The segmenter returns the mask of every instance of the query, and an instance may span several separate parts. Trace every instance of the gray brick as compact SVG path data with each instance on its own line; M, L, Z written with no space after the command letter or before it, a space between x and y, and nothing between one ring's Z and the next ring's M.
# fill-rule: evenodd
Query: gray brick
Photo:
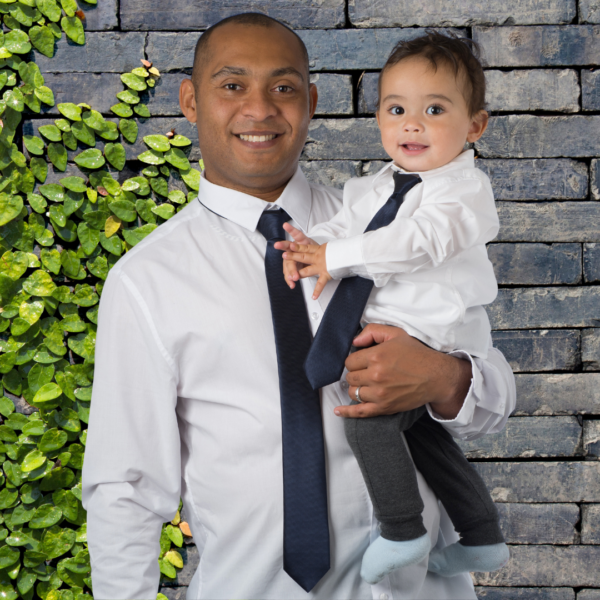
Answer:
M569 284L581 283L582 277L582 249L580 244L553 244L519 243L515 244L497 243L488 245L488 255L494 267L498 283L502 285L513 284L540 285Z
M583 371L600 371L600 329L583 329L581 342Z
M495 502L555 503L590 502L600 502L600 462L589 461L585 462L482 462L472 463L484 480Z
M478 159L475 164L490 177L496 200L540 200L563 199L586 199L588 194L588 176L587 165L582 162L569 159L523 159L519 160L503 159Z
M312 182L341 189L346 182L353 177L357 177L361 175L361 163L358 161L301 161L300 165L308 180Z
M347 75L324 73L311 75L311 82L315 83L319 94L316 115L349 115L353 114L352 88L352 77Z
M499 71L493 70L486 71L486 94L488 110L496 112L527 111L539 110L569 112L579 112L579 86L577 73L573 70L547 70L537 69L533 70Z
M218 2L191 2L187 0L121 0L121 22L124 30L191 30L204 29L227 17L243 12L261 12L282 21L295 28L333 28L343 26L345 22L345 0L329 0L325 2L314 0L280 0L274 3L269 0L251 0L244 3L234 0L222 0Z
M475 146L482 157L521 158L586 157L600 155L600 116L585 116L579 115L567 116L543 117L531 115L509 115L490 118L488 129Z
M375 119L316 119L310 123L307 141L303 151L302 158L306 160L324 160L347 159L355 160L366 159L383 159L387 157L380 140L379 130Z
M573 589L569 588L550 588L546 587L530 588L500 587L485 587L479 586L475 588L478 600L575 600L575 593Z
M596 420L585 420L583 426L583 449L586 456L600 458L600 421ZM600 543L600 542L593 542L596 543Z
M596 70L589 70L585 69L581 71L581 77L582 99L581 97L582 109L585 111L596 111L600 109L600 71Z
M500 523L506 542L510 544L573 544L579 542L579 534L575 527L580 518L580 510L576 504L534 504L498 503L497 506L500 518Z
M578 0L579 14L579 21L583 23L600 23L600 3L596 0Z
M600 589L585 589L581 590L577 593L577 600L600 600Z
M193 546L184 546L178 550L182 556L184 563L184 567L177 572L177 577L173 580L163 577L162 581L163 587L170 587L189 586L192 578L199 564L200 560L199 552L196 546L192 545Z
M600 244L590 243L592 244L584 244L583 249L583 272L586 283L596 283L600 282Z
M511 546L511 558L508 565L499 571L488 573L477 573L472 577L477 585L504 586L572 586L576 587L585 586L600 586L600 571L597 567L600 560L600 546L556 546L533 545L529 546Z
M364 73L360 81L358 89L358 110L359 114L374 114L376 111L378 96L377 88L378 84L379 73Z
M78 6L85 14L85 29L88 31L109 30L118 28L118 11L117 0L102 0L94 5L83 2Z
M571 0L550 0L544 3L538 2L523 2L512 0L499 4L491 0L476 2L465 0L456 0L450 3L438 0L411 0L400 2L393 0L354 0L349 2L349 14L351 22L359 27L454 26L519 24L525 25L570 23L576 13L575 2Z
M580 334L578 330L570 330L566 329L554 330L519 330L497 331L491 332L494 344L503 354L514 372L570 371L578 369L581 363Z
M366 176L375 174L385 166L389 161L390 163L389 157L387 161L373 161L363 162L362 172L362 176Z
M198 138L196 125L188 122L185 118L162 118L143 119L137 119L139 128L137 141L133 145L121 139L126 151L127 160L135 160L139 154L148 149L143 141L143 137L150 134L165 133L175 128L176 133L188 137L193 143L189 156L190 161L197 161L201 157L198 145ZM25 135L38 135L38 127L54 122L54 120L44 119L37 119L25 121L23 127L23 131ZM79 152L88 147L81 145L76 151L67 150L68 160L72 161ZM97 138L95 147L103 151L105 144L103 140ZM118 119L109 119L109 120L118 122ZM192 165L196 168L198 165Z
M584 504L581 508L581 544L600 544L600 504Z
M496 241L513 242L517 241L536 242L600 242L600 208L596 202L581 202L572 202L521 203L509 202L501 202L497 203L501 226Z
M563 373L561 374L519 374L515 375L517 390L517 405L514 415L526 415L541 416L587 414L600 415L600 374L594 373Z
M560 327L595 327L600 326L600 287L549 287L500 289L497 299L487 309L493 329L506 329Z
M600 45L598 39L600 28L592 25L568 25L564 26L479 28L473 28L473 38L481 45L483 64L489 67L524 67L592 65L600 63Z
M600 161L597 159L593 159L590 164L590 186L591 196L593 199L600 200Z
M31 54L31 59L37 63L43 73L64 73L101 72L122 73L140 66L140 59L144 58L144 52L145 34L134 32L127 33L113 32L88 32L86 36L86 43L82 46L74 44L64 36L57 41L55 54L53 58L49 58L36 52Z
M182 32L170 33L154 32L150 31L147 35L146 53L148 58L161 73L169 71L174 71L186 69L190 70L193 66L194 50L197 42L201 35L199 32Z
M581 456L582 428L576 417L510 417L506 426L500 433L486 435L474 441L459 441L460 446L465 454L469 459L550 457Z

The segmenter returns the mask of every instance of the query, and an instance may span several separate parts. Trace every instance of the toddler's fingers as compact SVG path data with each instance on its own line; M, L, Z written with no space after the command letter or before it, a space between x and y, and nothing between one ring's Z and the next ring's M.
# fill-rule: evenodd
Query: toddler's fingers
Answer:
M286 231L293 237L295 241L304 244L309 244L312 240L305 235L302 231L294 227L289 223L285 223L283 226Z
M298 252L286 251L283 256L284 260L290 260L295 261L309 265L315 264L316 260L316 255L302 252Z
M292 242L286 240L284 241L279 241L274 244L274 248L278 250L285 250L283 251L290 249L290 244L291 246Z
M315 276L319 276L318 268L313 265L309 265L297 271L300 277L301 278L305 278Z
M313 292L313 296L312 296L314 300L318 299L322 291L329 280L326 276L321 275L318 280L316 284Z

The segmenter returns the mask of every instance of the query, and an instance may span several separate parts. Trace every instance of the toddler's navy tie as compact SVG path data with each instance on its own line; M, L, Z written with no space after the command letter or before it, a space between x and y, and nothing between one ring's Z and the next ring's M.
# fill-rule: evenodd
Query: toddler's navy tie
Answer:
M301 286L290 289L284 280L282 252L274 248L274 243L286 239L283 224L291 218L282 210L271 210L263 212L257 227L267 241L265 269L272 314L278 367L282 423L284 510L284 537L283 544L284 570L308 593L330 568L330 556L323 430L319 392L312 389L303 368L303 364L311 344L312 336Z
M338 286L326 310L305 362L305 369L309 382L315 390L337 381L341 378L346 358L350 351L353 339L359 327L361 318L374 284L372 280L357 276L343 279ZM389 224L394 220L407 192L422 180L419 176L393 172L395 190L386 203L376 214L366 228L365 232L373 231Z

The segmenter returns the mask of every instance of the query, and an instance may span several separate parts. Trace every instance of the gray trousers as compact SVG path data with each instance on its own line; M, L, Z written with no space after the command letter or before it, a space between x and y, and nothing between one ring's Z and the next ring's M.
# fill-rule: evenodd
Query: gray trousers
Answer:
M432 419L424 407L391 415L359 419L345 418L346 436L359 464L374 507L375 515L381 524L381 536L387 539L401 541L416 539L426 533L421 514L424 507L418 488L415 467L419 470L445 508L460 538L461 543L466 546L478 546L504 542L499 525L497 510L483 481L444 427ZM404 432L410 455L402 438L400 432Z

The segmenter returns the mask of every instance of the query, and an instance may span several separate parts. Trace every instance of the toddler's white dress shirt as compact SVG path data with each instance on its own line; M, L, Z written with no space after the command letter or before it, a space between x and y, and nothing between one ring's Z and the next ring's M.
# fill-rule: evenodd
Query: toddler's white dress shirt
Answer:
M377 528L365 484L345 437L342 418L333 415L336 405L351 403L343 383L330 385L322 393L331 540L331 569L311 593L304 592L282 569L283 507L280 407L277 364L270 306L264 270L265 240L255 227L267 202L211 183L202 178L199 197L125 255L110 272L101 297L96 353L96 370L83 474L83 496L88 515L88 538L95 600L155 599L159 582L158 555L161 524L173 518L182 496L201 559L188 591L187 599L443 600L476 598L468 574L446 579L427 573L427 560L395 573L372 587L359 577L361 558ZM501 430L516 401L512 370L497 350L491 350L487 359L473 358L473 381L462 409L455 420L442 422L454 436L470 439ZM322 186L309 184L299 169L277 202L303 231L332 217L340 208L340 193ZM457 540L450 520L420 476L420 492L425 504L424 521L435 547ZM313 302L314 280L302 282L310 324L315 332L331 293Z
M468 149L446 165L433 170L415 173L423 180L407 193L395 219L387 226L371 232L363 233L371 220L394 191L393 171L403 171L390 162L375 175L351 179L344 187L342 210L330 221L317 225L307 234L319 243L328 242L326 254L328 272L336 279L356 275L372 279L375 285L363 315L363 323L382 323L398 326L435 349L445 352L460 348L476 356L486 358L490 336L490 324L483 305L491 303L497 296L497 282L484 245L497 236L499 223L492 190L488 177L474 166L474 152Z

